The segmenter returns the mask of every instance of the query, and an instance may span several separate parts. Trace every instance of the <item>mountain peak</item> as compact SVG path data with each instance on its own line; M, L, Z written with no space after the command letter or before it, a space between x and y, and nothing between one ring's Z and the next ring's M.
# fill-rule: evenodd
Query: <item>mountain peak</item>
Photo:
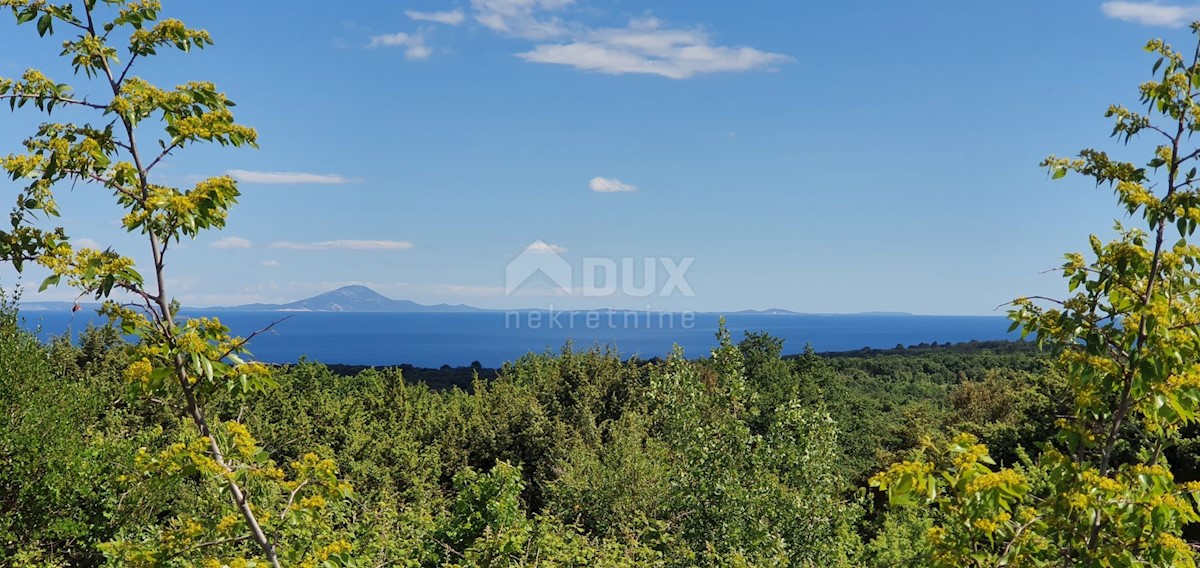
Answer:
M364 285L347 285L319 295L316 297L329 296L338 296L363 300L375 301L380 300L390 300L389 298Z
M399 301L388 298L368 287L361 285L348 285L296 302L284 305L283 309L314 311L386 311L397 304L406 303L406 301Z
M261 311L332 312L455 312L478 311L470 306L440 304L432 306L420 304L409 300L397 300L389 298L364 285L347 285L312 297L284 304L254 304L234 307L226 309Z

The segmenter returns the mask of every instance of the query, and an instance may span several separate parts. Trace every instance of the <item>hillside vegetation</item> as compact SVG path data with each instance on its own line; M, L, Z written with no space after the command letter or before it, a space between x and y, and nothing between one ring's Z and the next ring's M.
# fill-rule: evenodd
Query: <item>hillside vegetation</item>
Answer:
M598 350L529 355L504 366L494 380L479 380L470 393L407 383L399 370L372 370L341 377L320 364L306 363L274 370L275 387L268 396L220 396L212 411L220 416L240 417L275 463L301 462L309 452L335 460L355 496L339 504L326 530L348 537L344 565L753 566L920 565L913 542L930 522L919 511L883 512L864 485L868 474L949 431L975 432L1012 460L1049 430L1063 403L1062 385L1044 357L1026 345L1000 343L823 357L812 353L784 359L781 340L753 333L737 342L723 334L720 348L697 360L678 353L658 362L627 361ZM226 520L203 518L209 498L221 488L199 471L168 478L136 475L137 461L164 454L195 436L187 421L156 405L138 404L124 376L130 351L113 328L90 328L76 345L60 340L44 346L18 326L18 315L9 307L0 324L0 496L0 559L7 565L99 566L116 554L103 543L177 531L177 518L191 518L216 532ZM189 565L208 551L202 541L178 545L176 556L141 560L148 564ZM252 543L224 544L222 556L253 555Z

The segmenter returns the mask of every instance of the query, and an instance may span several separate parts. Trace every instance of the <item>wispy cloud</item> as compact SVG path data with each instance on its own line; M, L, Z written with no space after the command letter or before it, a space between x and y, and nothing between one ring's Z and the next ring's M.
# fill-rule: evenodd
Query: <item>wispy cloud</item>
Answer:
M502 34L534 40L542 40L565 35L569 27L557 16L542 16L539 12L560 10L574 3L574 0L472 0L471 4L476 21L486 27Z
M406 250L414 247L413 243L406 241L378 240L335 240L307 243L283 241L272 243L269 247L277 249L300 250L374 250L378 251L387 250Z
M391 34L371 36L369 47L404 47L406 60L422 60L428 58L434 50L425 43L425 37L419 33L411 33L400 32Z
M1174 27L1180 27L1193 21L1200 19L1200 6L1187 6L1169 5L1151 2L1110 1L1101 5L1101 10L1106 16L1117 19L1139 23L1144 25Z
M638 186L624 182L615 178L606 178L598 176L590 180L588 185L590 190L594 192L608 193L625 192L633 192L638 191Z
M265 267L271 268L280 266L280 262L275 260L264 260L261 264Z
M760 50L752 47L718 45L702 28L672 28L651 17L631 20L625 27L598 28L568 15L577 0L471 0L469 16L481 25L501 35L535 41L532 47L515 55L531 63L566 65L582 70L610 74L650 74L676 79L686 79L700 74L772 69L793 59L787 55ZM405 47L407 59L426 59L434 52L426 43L425 33L430 29L371 36L369 47ZM462 10L435 12L405 11L409 19L453 25L460 25L469 15ZM1116 5L1155 6L1130 2L1110 2L1104 6Z
M261 184L305 184L334 185L354 183L360 180L336 174L320 174L297 172L272 172L232 169L225 173L239 182Z
M462 10L456 9L457 10L438 12L423 12L412 10L406 10L405 13L410 19L417 21L425 21L455 26L461 24L465 19L465 15Z
M95 240L85 237L71 239L71 244L73 248L78 249L88 248L100 251L101 247Z
M252 244L250 240L244 238L233 236L224 237L210 244L211 248L224 250L235 249L246 249L250 248Z
M731 47L714 45L706 32L698 30L664 28L658 20L651 18L631 21L627 27L591 30L577 37L571 43L538 45L532 50L517 55L529 62L567 65L584 70L612 74L640 73L658 75L674 79L685 79L701 73L732 72L769 68L790 60L786 55L761 51L750 47Z

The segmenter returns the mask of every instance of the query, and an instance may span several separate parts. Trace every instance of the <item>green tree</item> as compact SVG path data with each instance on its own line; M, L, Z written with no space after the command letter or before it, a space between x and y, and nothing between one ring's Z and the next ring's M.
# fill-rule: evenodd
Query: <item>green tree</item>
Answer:
M1112 105L1106 115L1116 120L1113 135L1126 143L1147 134L1157 143L1145 167L1118 160L1101 151L1086 149L1076 158L1049 157L1044 163L1055 179L1074 171L1112 189L1127 214L1141 217L1146 230L1117 225L1118 238L1107 243L1092 235L1090 261L1081 253L1067 253L1063 271L1071 295L1065 299L1024 298L1014 301L1013 324L1056 352L1058 364L1074 399L1069 416L1058 420L1059 435L1045 444L1039 457L1011 468L995 469L987 448L966 434L916 460L897 464L873 479L874 484L889 491L893 503L933 502L946 519L928 530L935 566L1026 565L1048 563L1093 566L1196 566L1194 553L1181 536L1183 525L1199 521L1200 484L1177 482L1162 451L1177 438L1180 428L1197 420L1200 392L1200 250L1188 242L1200 220L1200 180L1195 166L1200 150L1186 146L1192 134L1200 130L1200 48L1187 55L1158 40L1152 40L1145 49L1159 56L1153 71L1158 77L1141 85L1140 94L1148 115ZM1200 36L1200 23L1191 28Z
M223 226L239 194L235 181L226 176L207 179L186 190L152 182L154 169L169 155L199 143L255 147L257 132L234 121L231 101L210 82L195 81L166 90L134 75L134 65L171 48L185 52L212 44L209 34L174 19L160 19L158 0L87 0L55 3L42 0L0 0L14 14L17 24L33 22L40 37L68 33L60 53L85 85L79 91L32 68L16 79L0 78L0 97L14 109L30 106L72 121L42 123L24 143L24 152L3 157L0 166L20 188L7 230L0 231L0 257L19 270L31 262L51 271L42 288L65 282L85 295L107 300L101 310L139 340L125 374L134 396L163 405L191 422L191 436L155 450L141 448L136 460L139 469L122 482L176 476L204 479L215 500L209 510L183 515L151 534L126 534L104 548L113 558L136 565L236 556L249 552L243 543L253 543L258 555L277 567L284 560L334 560L343 557L348 544L328 535L331 521L327 509L350 490L336 478L333 462L310 454L292 462L290 480L238 421L222 421L208 412L207 401L214 392L227 391L241 395L259 392L271 385L267 367L241 358L246 341L235 337L216 319L181 319L167 288L166 261L171 244ZM55 190L68 184L93 186L112 194L126 231L144 236L151 260L148 280L135 267L132 259L112 249L73 248L65 228L45 225L60 214Z

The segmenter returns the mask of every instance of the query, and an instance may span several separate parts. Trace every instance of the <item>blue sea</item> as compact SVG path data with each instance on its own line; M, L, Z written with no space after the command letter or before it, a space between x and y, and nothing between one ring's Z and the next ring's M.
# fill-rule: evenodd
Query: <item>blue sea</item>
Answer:
M285 316L291 316L254 339L248 347L256 359L271 363L297 362L301 357L330 364L391 365L406 363L421 367L464 366L476 361L486 366L496 366L530 352L559 351L568 340L577 348L607 346L615 348L624 357L635 355L645 358L668 355L676 343L691 357L705 356L715 345L719 314L600 313L586 314L528 312L430 313L245 312L225 311L215 314L238 335L245 336ZM727 316L727 326L736 342L747 331L763 331L784 339L785 354L802 352L808 342L818 351L846 351L864 348L889 348L904 345L1018 338L1007 332L1010 321L1001 316L841 315L791 315L735 314ZM82 331L90 321L101 321L95 316L65 312L22 311L24 324L44 338Z

